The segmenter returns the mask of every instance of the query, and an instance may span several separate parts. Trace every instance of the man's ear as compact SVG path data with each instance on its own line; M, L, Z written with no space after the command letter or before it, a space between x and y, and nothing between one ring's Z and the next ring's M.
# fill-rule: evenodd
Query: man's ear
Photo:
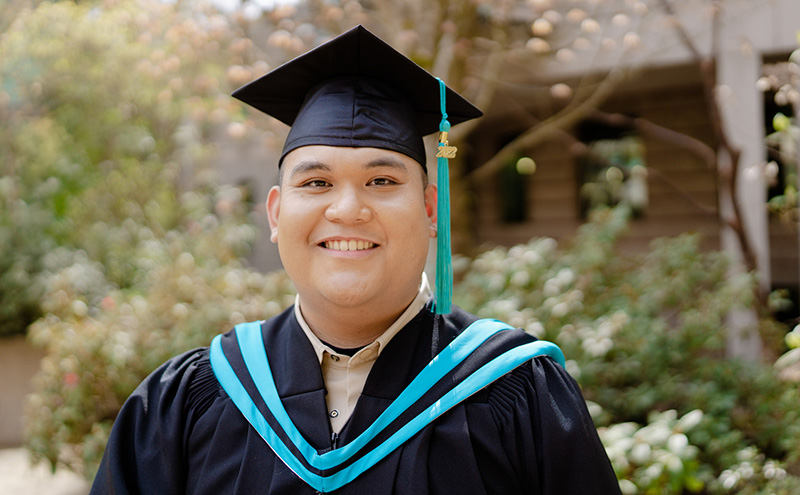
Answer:
M436 185L437 184L429 183L424 190L426 214L430 223L431 237L436 237L437 229L437 218L438 208L437 204L438 196L438 189Z
M266 207L270 228L270 241L277 244L278 234L278 222L280 206L280 186L273 186L269 191L266 203Z

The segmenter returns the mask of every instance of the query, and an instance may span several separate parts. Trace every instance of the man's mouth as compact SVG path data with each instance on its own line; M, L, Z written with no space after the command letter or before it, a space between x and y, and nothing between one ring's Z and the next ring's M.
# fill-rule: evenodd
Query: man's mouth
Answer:
M334 240L332 241L327 241L323 242L323 246L327 249L338 251L354 251L371 249L376 246L374 243L361 240Z

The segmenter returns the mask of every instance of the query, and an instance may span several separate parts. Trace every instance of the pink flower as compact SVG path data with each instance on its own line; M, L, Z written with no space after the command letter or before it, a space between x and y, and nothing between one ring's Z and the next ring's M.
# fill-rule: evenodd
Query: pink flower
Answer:
M76 387L80 382L80 378L78 374L74 372L69 372L64 375L63 380L64 387L68 389L72 389Z

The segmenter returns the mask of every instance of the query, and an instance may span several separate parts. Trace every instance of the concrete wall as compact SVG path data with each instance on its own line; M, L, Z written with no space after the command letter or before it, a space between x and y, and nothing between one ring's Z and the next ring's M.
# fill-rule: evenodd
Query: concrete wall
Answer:
M277 164L279 156L275 150L281 149L286 129L276 132L269 130L269 124L260 119L249 125L244 135L240 137L232 137L224 132L219 133L215 140L219 154L215 158L214 163L219 179L222 183L234 185L247 185L253 196L253 209L251 217L260 233L249 257L251 265L264 273L282 268L277 248L269 239L269 228L265 205L267 194L272 186L278 184L278 171Z
M33 348L22 336L0 338L0 447L18 446L22 444L24 427L23 410L26 395L32 392L31 380L39 368L40 361L45 354L42 350Z

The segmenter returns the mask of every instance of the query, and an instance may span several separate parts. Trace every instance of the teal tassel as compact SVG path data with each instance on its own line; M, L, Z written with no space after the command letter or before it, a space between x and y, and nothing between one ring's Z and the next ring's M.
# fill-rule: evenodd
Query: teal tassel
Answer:
M436 314L449 314L453 288L453 278L451 254L450 212L449 170L447 158L437 157L438 173L437 235L436 290Z
M449 159L441 153L447 145L446 139L440 139L439 146L440 150L437 154L438 199L437 208L437 245L435 307L435 313L440 315L449 314L451 310L451 303L453 288L453 275L451 253L450 206ZM440 99L442 118L440 125L440 132L447 133L450 129L450 125L447 119L445 100L445 93L446 87L440 78Z

